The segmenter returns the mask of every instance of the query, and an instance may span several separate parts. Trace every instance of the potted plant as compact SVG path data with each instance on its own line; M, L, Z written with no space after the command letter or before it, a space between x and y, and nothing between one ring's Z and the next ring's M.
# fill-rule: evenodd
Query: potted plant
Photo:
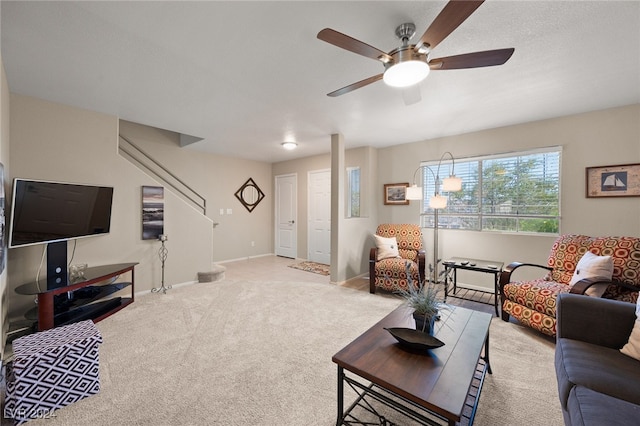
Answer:
M441 289L434 283L427 281L414 284L411 277L409 264L407 264L406 269L408 280L408 288L398 290L397 293L405 298L407 306L413 308L413 316L416 322L416 329L429 334L433 334L433 329L434 323L438 317L439 310L445 308L446 306L441 299L440 294Z

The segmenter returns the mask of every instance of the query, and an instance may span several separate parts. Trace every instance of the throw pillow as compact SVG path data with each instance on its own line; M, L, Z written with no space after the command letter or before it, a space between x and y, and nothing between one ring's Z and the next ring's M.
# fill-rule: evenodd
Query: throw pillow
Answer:
M387 258L395 258L400 257L398 247L397 241L395 237L389 238L382 237L378 235L373 235L375 236L377 251L377 261Z
M626 344L619 350L624 354L640 361L640 296L636 306L636 320L627 344Z
M600 279L610 281L613 274L613 258L610 256L598 256L588 250L581 258L576 266L576 269L569 284L572 286L579 281L586 278L595 279ZM594 284L586 290L585 294L594 297L601 297L609 285L605 283L600 284Z

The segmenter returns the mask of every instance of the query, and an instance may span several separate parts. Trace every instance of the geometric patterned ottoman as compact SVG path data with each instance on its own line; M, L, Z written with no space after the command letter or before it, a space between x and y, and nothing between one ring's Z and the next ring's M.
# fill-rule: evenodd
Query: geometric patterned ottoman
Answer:
M91 320L87 320L65 326L55 328L19 338L13 341L14 358L12 364L7 366L7 394L4 418L14 418L16 424L20 425L30 419L54 417L56 409L69 405L85 397L98 393L100 388L99 367L99 346L102 342L102 336Z

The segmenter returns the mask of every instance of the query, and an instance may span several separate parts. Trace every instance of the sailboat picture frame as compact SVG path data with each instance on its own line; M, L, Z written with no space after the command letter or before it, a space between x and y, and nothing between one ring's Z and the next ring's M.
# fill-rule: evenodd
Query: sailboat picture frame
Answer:
M635 197L640 196L640 164L627 164L621 165L590 167L586 167L586 198L613 197Z

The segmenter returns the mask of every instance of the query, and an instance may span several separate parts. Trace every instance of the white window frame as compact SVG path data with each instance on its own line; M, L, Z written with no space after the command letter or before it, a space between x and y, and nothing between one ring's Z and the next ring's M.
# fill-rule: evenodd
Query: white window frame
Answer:
M348 188L347 193L346 208L347 212L346 217L351 218L361 217L361 183L360 185L361 177L361 171L359 166L352 167L346 167ZM356 212L355 207L353 204L353 197L357 195L358 201L357 210ZM357 174L357 182L354 178L353 174Z
M465 185L464 176L460 175L458 171L464 168L463 163L478 162L477 183L479 187L483 189L482 172L482 165L488 160L522 157L533 156L537 154L558 153L557 190L558 194L557 215L531 214L489 214L483 211L482 196L476 194L478 206L477 212L453 213L449 210L450 204L446 208L438 211L439 221L439 228L499 233L531 234L548 235L559 235L561 227L561 192L562 146L553 146L538 149L456 159L454 166L456 175L463 178L463 189ZM434 228L434 209L429 207L429 198L434 192L434 175L425 167L422 171L422 184L424 197L421 206L421 224L423 228ZM524 231L520 229L520 222L524 219L549 219L557 221L557 232L540 232ZM514 219L517 225L515 230L502 230L488 229L484 227L484 220L490 217ZM421 166L428 166L435 173L439 174L440 182L451 173L452 160L445 161L422 161ZM456 228L455 223L451 219L457 217L468 217L472 221L476 218L477 227L468 227ZM447 192L442 194L446 196Z

